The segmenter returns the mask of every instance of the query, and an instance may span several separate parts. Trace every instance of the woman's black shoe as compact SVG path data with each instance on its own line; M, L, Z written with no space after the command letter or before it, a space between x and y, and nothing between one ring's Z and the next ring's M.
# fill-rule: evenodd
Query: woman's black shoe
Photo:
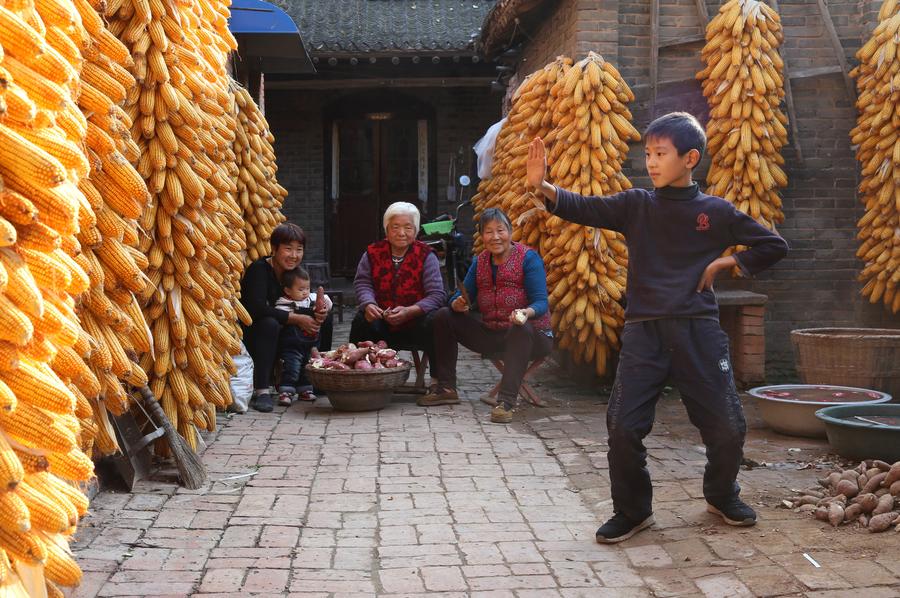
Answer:
M633 521L621 513L616 513L596 531L596 540L598 543L609 544L623 541L631 537L638 532L652 525L654 521L652 514L642 521L636 522Z

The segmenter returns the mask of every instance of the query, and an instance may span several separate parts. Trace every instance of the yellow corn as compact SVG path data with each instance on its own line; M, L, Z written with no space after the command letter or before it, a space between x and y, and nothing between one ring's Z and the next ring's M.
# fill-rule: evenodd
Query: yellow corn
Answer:
M22 499L16 491L9 491L0 493L0 528L15 532L28 532L31 528L28 508Z
M44 252L50 252L60 247L61 243L60 235L53 229L39 222L36 222L30 225L20 228L18 237L20 242L21 247Z
M44 568L46 578L52 582L65 586L77 586L81 581L82 573L72 556L65 538L59 535L44 537L47 554L47 558Z
M26 474L35 473L45 471L49 468L49 463L45 457L41 455L35 455L31 453L23 451L15 451L18 458Z
M46 547L34 531L24 532L16 532L0 528L0 545L13 559L22 561L29 564L42 564L46 561L47 557Z
M52 254L22 247L18 247L20 252L39 287L59 292L65 292L72 283L72 272Z
M65 594L51 581L49 579L45 579L45 585L47 593L47 598L65 598Z
M22 480L24 476L24 471L21 463L15 452L8 442L4 434L0 433L0 492L8 492L13 490Z
M0 123L0 172L5 177L9 177L14 173L15 179L23 179L39 186L53 187L66 180L66 170L58 160L42 149L6 125Z
M17 60L7 56L3 62L4 67L8 69L16 84L25 91L38 107L53 111L62 110L70 96L65 88L45 78Z
M0 411L10 413L15 410L17 403L17 398L10 388L4 382L0 381Z
M126 91L124 87L97 64L89 62L84 65L82 72L82 76L86 82L92 86L99 92L107 97L113 103L119 104L125 101L126 97Z
M63 376L69 378L76 387L87 396L93 398L100 394L100 384L93 372L87 366L82 358L76 353L74 349L67 347L60 347L52 364L54 371Z
M20 405L17 412L23 402L56 413L63 414L71 412L74 408L74 398L68 390L46 364L33 361L26 358L22 358L17 369L0 374L18 398Z
M46 46L40 34L18 15L5 7L0 6L0 44L6 52L21 59L42 54Z
M100 246L96 248L95 253L105 266L106 266L115 274L117 278L123 282L140 279L140 271L123 244L116 239L112 238L107 238Z
M40 148L56 159L67 169L74 171L79 178L87 176L90 170L90 165L84 153L80 147L57 133L52 128L36 129L21 128L17 131L20 135Z
M70 514L63 504L53 496L49 496L33 487L30 482L35 476L49 475L47 472L26 475L22 483L16 488L16 492L27 506L30 516L31 524L33 529L53 533L60 533L64 532L77 523L77 516L72 509L74 515L74 521L70 519Z
M89 480L94 477L94 470L93 461L81 450L77 448L65 454L56 452L48 453L47 458L49 465L49 472L63 479L75 482Z
M15 226L10 222L1 216L0 217L0 247L8 247L14 245L17 240L17 232Z
M16 306L13 302L9 300L5 294L0 294L0 339L8 341L14 345L23 346L30 341L34 333L32 322L27 315Z
M44 479L50 485L49 493L66 497L72 504L79 516L83 516L87 513L89 504L86 496L73 484L65 481L54 475L49 475Z

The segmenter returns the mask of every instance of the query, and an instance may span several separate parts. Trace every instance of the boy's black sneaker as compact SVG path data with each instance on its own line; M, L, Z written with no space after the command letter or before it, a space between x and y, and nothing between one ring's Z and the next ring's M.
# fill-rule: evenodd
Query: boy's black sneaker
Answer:
M256 411L267 413L273 411L274 405L274 395L270 392L257 394L254 400L252 406Z
M755 525L757 518L756 512L736 495L727 499L707 502L707 511L714 514L720 515L727 524L735 526L751 526Z
M596 542L604 544L609 544L621 542L631 537L638 532L651 526L654 522L652 514L643 520L638 522L634 522L622 513L616 513L596 531Z

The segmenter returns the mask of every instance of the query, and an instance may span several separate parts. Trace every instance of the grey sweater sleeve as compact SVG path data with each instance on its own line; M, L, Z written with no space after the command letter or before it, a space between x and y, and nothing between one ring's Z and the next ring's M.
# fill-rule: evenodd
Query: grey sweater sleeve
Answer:
M553 214L565 220L587 226L602 228L624 233L627 226L629 215L628 191L624 191L610 196L583 196L561 188L557 187L557 201L554 205L547 201L547 208Z
M361 257L353 283L358 305L360 310L364 310L367 305L372 304L377 304L375 297L374 287L372 279L371 266L367 255L365 252Z

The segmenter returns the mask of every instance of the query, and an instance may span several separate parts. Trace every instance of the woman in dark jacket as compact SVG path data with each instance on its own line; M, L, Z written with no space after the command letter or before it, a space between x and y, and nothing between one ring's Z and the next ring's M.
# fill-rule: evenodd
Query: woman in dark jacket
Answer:
M280 281L282 274L299 266L303 258L306 240L304 231L294 223L282 223L274 229L270 240L272 255L255 261L247 268L241 283L241 301L253 320L252 324L244 329L244 343L254 362L254 399L252 406L260 412L271 412L274 406L273 373L278 347L278 339L283 326L296 326L310 335L319 334L319 346L324 350L330 349L332 334L332 314L328 314L321 322L313 317L275 309L276 300L283 294L283 287Z

